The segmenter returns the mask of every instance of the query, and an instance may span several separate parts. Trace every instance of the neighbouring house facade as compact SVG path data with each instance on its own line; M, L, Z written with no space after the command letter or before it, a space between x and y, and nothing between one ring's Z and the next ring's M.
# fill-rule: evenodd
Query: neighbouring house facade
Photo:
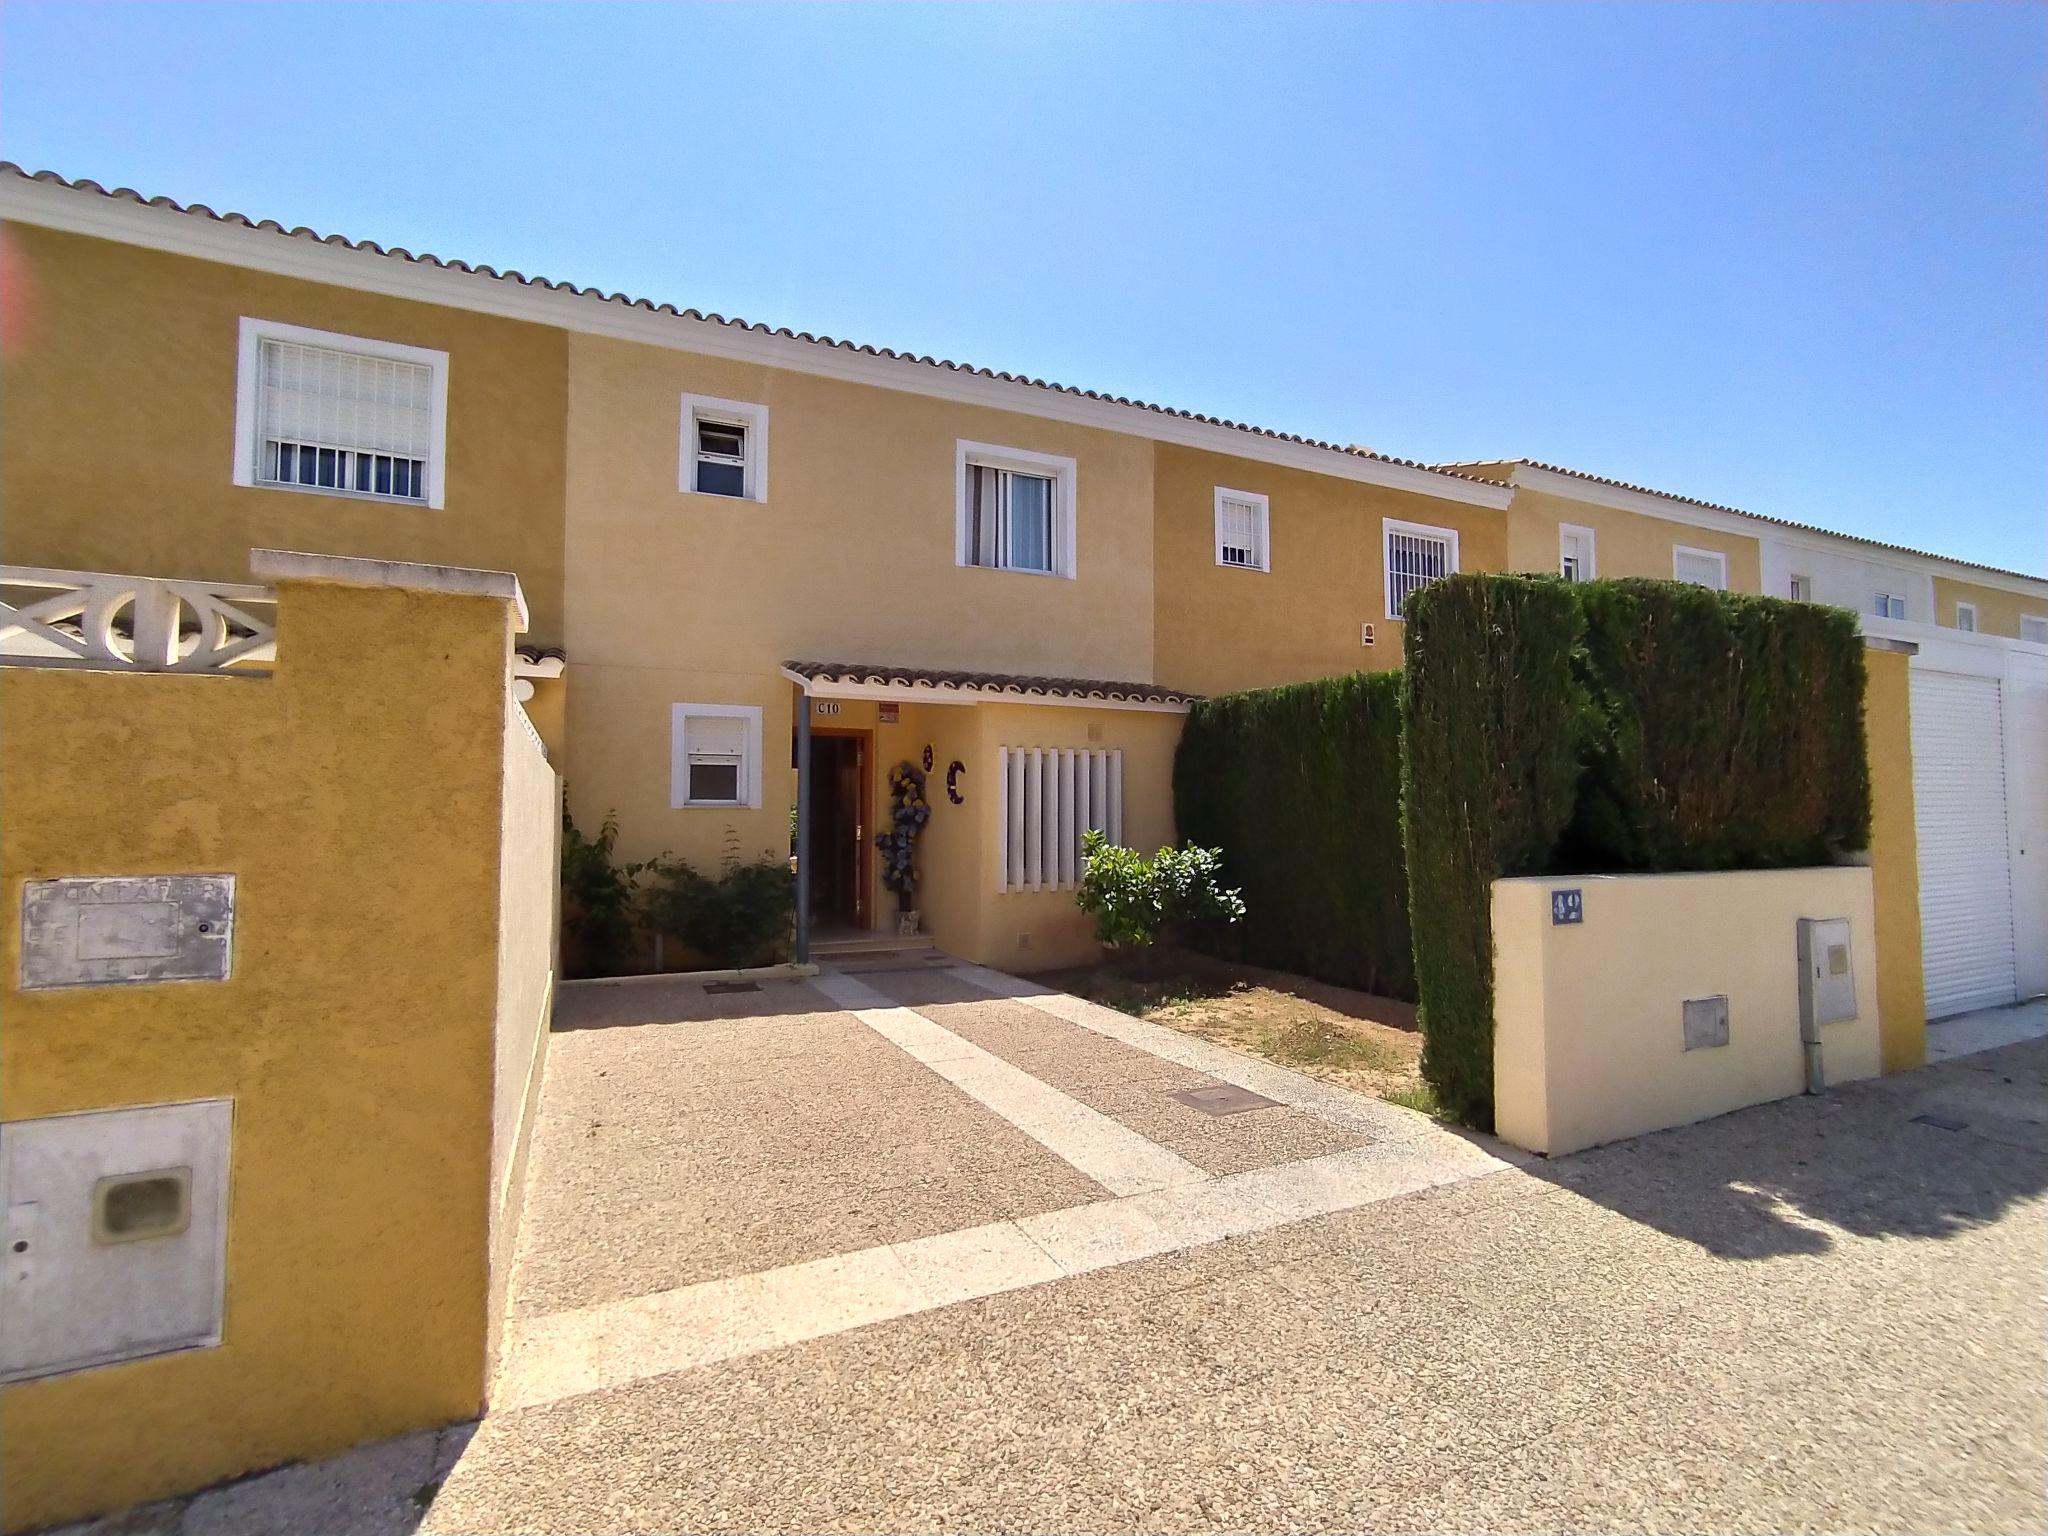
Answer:
M925 769L933 814L920 847L922 925L946 950L1014 970L1074 963L1094 950L1071 896L1081 830L1096 825L1139 847L1173 838L1170 764L1182 714L1198 695L1400 664L1402 599L1448 571L1501 569L1681 579L1854 606L1873 635L1995 671L1996 746L1980 688L1945 735L1980 778L1997 762L1999 823L1976 792L1963 859L1938 877L1929 935L2002 909L2011 937L1941 1000L2040 992L2043 737L2036 677L2048 663L2048 580L1931 557L1520 460L1429 466L1110 397L296 231L5 169L0 210L13 286L0 475L0 558L15 566L244 580L254 546L512 570L531 606L518 685L586 830L616 812L623 857L670 852L702 866L787 855L793 806L805 801L807 929L821 938L895 927L874 844L895 763Z

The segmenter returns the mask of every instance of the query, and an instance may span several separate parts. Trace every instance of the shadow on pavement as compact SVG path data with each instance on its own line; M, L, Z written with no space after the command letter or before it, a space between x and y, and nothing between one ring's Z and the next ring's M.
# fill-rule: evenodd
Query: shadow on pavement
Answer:
M1997 1220L2010 1206L2048 1191L2048 1041L2032 1041L1906 1073L1743 1110L1720 1118L1528 1166L1530 1175L1722 1257L1748 1259L1829 1252L1841 1235L1941 1240Z

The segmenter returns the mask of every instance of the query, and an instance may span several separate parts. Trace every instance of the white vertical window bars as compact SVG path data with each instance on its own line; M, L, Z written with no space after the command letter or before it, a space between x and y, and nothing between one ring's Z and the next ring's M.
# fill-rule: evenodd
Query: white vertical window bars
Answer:
M1391 529L1386 534L1386 579L1388 618L1400 620L1405 602L1411 594L1451 573L1450 542L1448 538Z
M1082 873L1082 837L1087 830L1100 830L1113 844L1122 842L1122 753L1113 749L1000 748L998 780L1002 802L999 811L998 891L1073 889Z
M1264 498L1220 489L1216 493L1215 522L1216 560L1219 565L1263 570L1268 568L1266 521L1267 508Z
M261 344L257 478L264 483L294 485L415 501L427 500L427 464L432 445L433 370L426 365L293 342L266 340Z

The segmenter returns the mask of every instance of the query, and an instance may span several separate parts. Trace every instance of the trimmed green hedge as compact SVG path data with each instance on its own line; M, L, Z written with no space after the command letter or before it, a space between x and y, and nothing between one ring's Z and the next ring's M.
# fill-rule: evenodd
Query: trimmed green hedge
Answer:
M1549 577L1455 576L1423 588L1407 603L1402 792L1424 1075L1445 1111L1465 1123L1490 1128L1492 1116L1493 964L1490 906L1493 879L1543 871L1574 813L1587 713L1574 663L1585 623L1572 587Z
M1869 842L1870 794L1863 724L1865 673L1862 639L1848 610L1710 590L1666 581L1624 580L1591 583L1573 590L1587 621L1580 673L1594 714L1581 803L1562 856L1571 868L1664 871L1824 864Z
M1222 849L1224 879L1242 890L1246 917L1231 929L1202 937L1206 946L1252 962L1392 997L1415 997L1400 820L1400 674L1385 671L1233 694L1196 704L1184 730L1175 761L1175 807L1180 836L1195 845Z

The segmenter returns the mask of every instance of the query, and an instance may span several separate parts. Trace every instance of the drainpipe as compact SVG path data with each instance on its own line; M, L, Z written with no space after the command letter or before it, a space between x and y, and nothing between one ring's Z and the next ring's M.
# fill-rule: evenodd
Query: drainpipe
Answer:
M798 964L808 964L810 956L810 902L808 872L811 835L811 696L806 688L800 691L797 704L796 745L797 764L796 895L795 959Z

